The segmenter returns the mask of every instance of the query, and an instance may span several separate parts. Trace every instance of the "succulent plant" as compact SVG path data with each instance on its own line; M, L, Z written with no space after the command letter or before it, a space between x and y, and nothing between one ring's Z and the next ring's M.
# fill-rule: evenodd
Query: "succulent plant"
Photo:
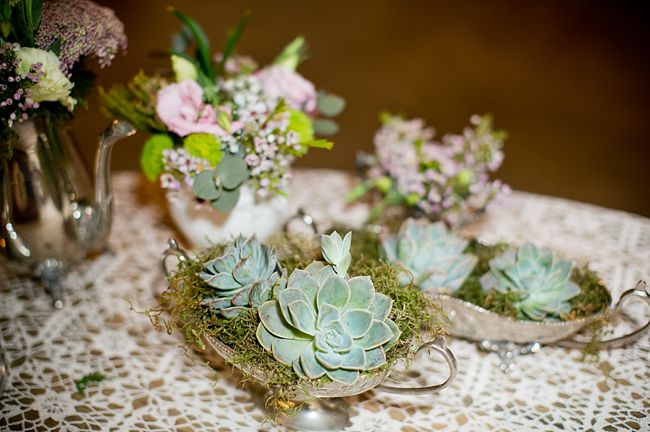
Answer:
M351 261L350 247L351 245L351 232L347 233L343 239L338 232L334 231L331 235L321 235L321 246L324 259L331 265L334 272L340 276L345 277L349 268Z
M343 239L336 233L323 242L323 252L327 259L335 262L334 266L315 261L303 270L295 270L290 276L285 287L279 284L275 291L275 299L266 302L258 309L260 320L257 331L257 338L261 345L280 362L291 366L299 377L305 379L317 379L325 375L335 381L346 384L354 384L361 372L375 369L386 362L386 352L398 339L401 332L395 323L388 318L392 305L392 298L376 292L369 276L348 278L337 272L349 266L349 234Z
M192 188L193 193L199 198L209 201L214 208L223 212L228 212L232 210L238 202L240 194L240 187L249 177L250 173L247 165L242 157L231 155L223 157L222 161L217 165L216 170L205 170L200 172L194 180Z
M433 288L440 289L446 289L453 293L460 288L477 263L477 258L472 255L463 253L469 242L449 232L443 223L420 223L408 218L402 225L399 232L396 236L388 236L382 240L381 248L383 254L387 260L398 265L404 270L399 275L400 284L406 285L412 282L418 289L425 290Z
M271 290L280 280L280 276L276 270L277 266L277 257L275 251L271 248L262 244L254 237L247 238L239 236L225 248L223 255L205 263L202 271L199 275L204 282L214 289L214 295L203 299L202 304L210 306L213 310L228 318L232 318L250 307L257 307L263 304L270 296Z
M493 289L503 293L513 293L517 298L514 305L520 313L520 317L534 320L555 319L559 318L561 314L568 313L572 308L568 301L580 292L580 288L571 279L573 262L559 259L550 250L540 249L529 243L516 250L509 249L489 262L490 269L481 279L482 288L486 291Z

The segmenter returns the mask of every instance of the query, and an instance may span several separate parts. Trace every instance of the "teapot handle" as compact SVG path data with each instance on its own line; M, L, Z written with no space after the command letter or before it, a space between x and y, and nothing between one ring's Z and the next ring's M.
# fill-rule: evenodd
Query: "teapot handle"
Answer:
M622 347L636 341L650 329L650 316L646 321L644 325L629 333L610 339L600 341L599 346L605 349ZM624 292L621 296L615 307L610 310L613 312L619 312L623 310L623 306L628 300L635 299L644 301L650 307L650 292L645 281L639 280L635 287ZM572 339L566 339L555 343L556 345L567 348L574 348L581 349L585 348L588 344L587 342L579 341Z
M167 243L167 249L163 253L161 259L161 267L164 277L168 279L172 274L172 270L167 262L170 257L175 257L179 262L179 264L186 264L190 259L188 254L180 247L175 239L169 239Z
M447 345L447 339L443 336L438 336L432 341L426 342L420 346L416 352L416 356L426 350L430 351L433 350L440 354L447 363L449 370L449 374L446 380L442 383L428 386L416 387L400 387L383 385L377 386L378 389L386 392L398 394L413 395L435 393L445 388L453 382L458 372L458 364L455 356Z

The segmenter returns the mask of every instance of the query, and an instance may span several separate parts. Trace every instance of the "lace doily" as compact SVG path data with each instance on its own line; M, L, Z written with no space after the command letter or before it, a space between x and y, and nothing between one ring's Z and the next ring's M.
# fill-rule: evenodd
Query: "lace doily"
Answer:
M0 401L0 430L43 431L102 430L127 431L270 431L282 429L265 420L264 396L241 388L226 368L206 368L195 354L183 352L181 335L156 331L147 318L131 310L145 310L155 304L154 295L165 287L159 268L159 258L168 237L177 236L167 219L162 193L155 185L145 184L136 173L121 173L114 178L116 206L115 221L109 251L80 266L66 278L66 307L55 311L39 285L0 272L0 314L1 342L6 351L10 369L10 381ZM498 355L480 352L474 344L454 339L450 345L458 358L460 373L452 386L435 395L412 397L391 395L373 391L348 399L353 413L348 431L515 430L538 431L553 429L591 431L650 430L650 337L646 336L632 347L602 352L599 363L580 363L581 352L546 346L539 353L516 358L517 368L507 376L498 370ZM620 212L554 198L514 192L502 206L492 208L486 217L466 230L483 236L487 241L505 240L521 243L527 240L562 251L573 258L590 260L617 297L622 290L633 287L636 280L650 277L650 220ZM322 170L296 172L292 207L301 205L321 223L360 223L366 213L363 206L347 208L341 199L351 180L345 174ZM415 378L422 382L441 372L442 362L417 361ZM74 381L94 371L106 375L105 381L90 384L85 393L77 393Z

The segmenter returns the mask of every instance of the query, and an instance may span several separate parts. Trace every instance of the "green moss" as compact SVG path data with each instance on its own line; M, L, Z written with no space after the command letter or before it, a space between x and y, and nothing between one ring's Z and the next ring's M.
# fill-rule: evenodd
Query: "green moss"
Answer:
M204 262L221 255L224 247L214 246L180 268L169 280L169 287L159 298L159 319L165 314L173 318L168 322L162 322L170 332L174 328L180 329L191 346L201 350L205 348L203 337L213 336L234 350L234 355L228 362L240 368L247 365L253 365L267 377L267 385L273 394L272 409L285 409L296 408L289 401L296 395L304 395L301 386L306 384L300 380L291 367L278 362L257 342L256 333L259 322L258 314L252 310L232 319L223 318L201 304L201 300L211 294L211 289L198 277ZM374 257L361 256L353 262L349 270L350 276L369 275L373 281L376 291L384 293L394 300L390 316L402 332L401 338L387 353L387 363L379 369L368 373L374 374L391 368L395 362L402 359L409 361L413 354L413 348L425 338L429 339L444 332L443 327L444 319L441 310L419 291L399 286L396 277L396 268L377 259L376 253ZM280 256L280 267L288 274L298 268L303 268L316 259L320 258L320 245L313 238L279 235L270 241ZM331 381L325 376L313 384L317 386ZM360 248L359 243L353 241L354 248Z

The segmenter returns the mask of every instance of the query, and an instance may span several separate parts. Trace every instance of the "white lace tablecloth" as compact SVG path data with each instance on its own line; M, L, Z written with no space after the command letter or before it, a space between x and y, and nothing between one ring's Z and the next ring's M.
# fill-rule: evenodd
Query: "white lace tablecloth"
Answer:
M180 336L154 330L148 319L130 309L144 310L155 304L154 294L165 288L159 269L159 257L169 236L177 236L169 222L160 191L131 173L122 173L114 179L116 198L115 223L108 252L88 261L66 279L66 308L54 311L41 287L31 282L11 277L0 269L0 314L1 342L6 350L11 372L10 381L0 401L0 430L43 431L108 430L121 431L272 431L280 428L264 419L263 400L240 387L228 373L204 367L193 353L184 353ZM498 356L478 351L474 344L458 340L451 343L461 370L454 384L437 395L412 397L390 395L372 391L349 399L353 412L349 431L514 430L521 431L563 430L592 431L650 430L650 337L646 336L633 347L602 352L599 363L580 363L581 352L546 346L538 354L518 357L517 368L507 376L498 370ZM530 241L557 249L576 259L590 259L617 297L622 290L633 287L636 280L650 277L650 219L555 198L514 192L504 204L491 210L485 219L469 229L489 240ZM352 223L362 220L365 208L346 209L342 199L349 184L347 175L331 171L302 171L297 173L292 206L303 205L318 221ZM74 380L93 372L102 372L107 380L90 385L85 393L76 392ZM421 361L416 366L423 377L433 369L441 371L441 364Z

